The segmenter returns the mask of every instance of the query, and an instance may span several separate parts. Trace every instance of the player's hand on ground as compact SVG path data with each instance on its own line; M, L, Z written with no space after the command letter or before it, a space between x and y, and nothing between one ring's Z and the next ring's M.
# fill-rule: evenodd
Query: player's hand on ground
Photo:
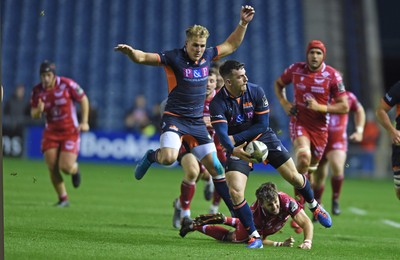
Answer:
M119 51L127 55L128 55L133 52L134 49L130 46L125 44L118 44L114 49L114 51Z
M295 241L293 237L291 236L283 242L283 246L289 247L293 247Z
M82 122L81 124L80 122L78 129L79 127L79 131L84 132L85 132L89 131L90 127L88 123Z
M312 242L309 240L304 240L303 243L298 246L299 248L309 250L312 248Z
M246 24L253 20L253 16L254 18L255 11L253 7L249 5L246 5L241 7L241 20L243 25L248 25Z

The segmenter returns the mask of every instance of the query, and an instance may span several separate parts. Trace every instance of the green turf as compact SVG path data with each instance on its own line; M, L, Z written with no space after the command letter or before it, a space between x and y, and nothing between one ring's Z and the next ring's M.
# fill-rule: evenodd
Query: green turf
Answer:
M82 184L79 189L74 189L68 176L64 178L66 182L71 204L69 208L57 208L53 206L57 199L50 182L45 164L41 161L27 161L5 158L3 162L5 233L5 259L186 259L241 259L245 258L290 259L400 259L400 228L386 224L384 220L400 223L399 203L395 197L392 180L346 179L341 198L342 215L333 217L333 227L328 230L315 223L313 246L311 252L295 248L276 248L266 247L261 250L247 250L244 244L233 244L218 242L200 233L190 233L183 239L178 235L178 231L172 228L172 201L178 196L182 174L181 169L152 168L141 181L134 181L132 167L103 164L81 164ZM249 180L246 195L248 201L254 201L254 190L263 182L269 180L276 182L281 190L292 194L292 188L277 174L253 173ZM192 206L192 216L207 213L209 205L203 198L204 183L199 183ZM270 238L281 241L293 234L296 247L302 239L302 235L294 234L288 224L282 231ZM328 183L324 197L326 208L330 209L330 187ZM362 209L366 215L354 214ZM226 207L222 206L220 211L227 213Z

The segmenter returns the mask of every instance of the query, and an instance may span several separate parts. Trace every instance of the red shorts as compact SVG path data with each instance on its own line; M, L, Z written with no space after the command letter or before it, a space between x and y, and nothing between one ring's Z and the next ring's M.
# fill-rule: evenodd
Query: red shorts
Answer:
M347 137L347 133L345 132L343 133L342 131L338 132L336 132L331 131L328 135L328 141L324 154L326 154L330 151L335 150L341 150L347 152L348 146Z
M245 228L242 223L241 223L239 219L236 220L239 222L236 226L234 233L232 235L232 242L237 243L241 243L246 242L249 240L249 236Z
M312 157L317 158L315 159L321 160L322 157L326 146L328 142L328 132L326 131L319 131L311 130L297 123L290 122L290 134L292 142L296 139L301 136L305 136L310 140Z
M49 149L54 148L58 148L60 151L69 152L73 153L78 155L80 146L80 137L79 133L67 134L62 134L53 132L45 131L43 135L41 146L41 151L44 152Z

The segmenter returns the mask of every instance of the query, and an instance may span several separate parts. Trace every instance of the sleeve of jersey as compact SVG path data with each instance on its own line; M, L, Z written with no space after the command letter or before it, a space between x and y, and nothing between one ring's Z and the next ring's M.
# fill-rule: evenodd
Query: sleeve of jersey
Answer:
M290 65L288 68L287 67L281 75L280 77L283 83L287 85L287 84L291 83L292 79L292 68L293 68L295 64Z
M80 85L73 81L71 81L69 85L71 91L70 92L72 95L74 99L74 100L81 101L84 96L86 95L84 91L80 86Z
M234 147L228 135L228 126L227 121L223 114L223 109L213 100L210 104L211 123L218 137L220 142L225 149L231 154L234 148Z
M386 103L391 107L395 106L396 104L400 103L400 81L398 82L390 88L390 90L385 94L384 98L383 98Z
M256 97L257 103L255 104L254 117L254 124L248 129L244 131L233 136L236 144L240 144L246 141L250 141L259 135L267 130L269 126L269 106L268 101L262 88L257 87Z

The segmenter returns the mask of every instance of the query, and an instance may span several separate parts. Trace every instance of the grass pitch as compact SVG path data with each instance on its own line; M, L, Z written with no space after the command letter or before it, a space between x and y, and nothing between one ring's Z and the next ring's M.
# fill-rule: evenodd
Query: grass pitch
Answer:
M194 259L241 259L245 258L294 259L400 259L400 224L399 203L395 197L392 180L345 179L341 200L342 215L333 217L333 227L327 230L317 223L314 229L313 247L310 252L296 248L302 239L302 235L294 233L288 223L281 232L269 238L281 242L292 234L296 241L294 248L278 248L266 247L260 250L247 250L244 244L234 244L219 242L197 232L188 234L183 240L178 234L178 230L172 228L172 202L179 194L182 172L180 168L173 169L153 167L141 181L136 181L133 177L132 166L101 164L81 164L82 180L81 188L73 189L70 176L63 176L66 183L70 202L70 208L57 208L52 205L58 200L50 183L45 162L4 158L3 164L5 228L4 232L5 248L5 259ZM276 173L252 173L247 186L246 197L249 202L255 201L254 191L262 182L273 181L278 184L278 188L292 195L294 190ZM192 206L192 217L208 212L210 202L205 201L203 197L204 182L199 182ZM328 182L323 200L326 209L330 210L330 185ZM228 214L227 208L223 205L220 212Z

